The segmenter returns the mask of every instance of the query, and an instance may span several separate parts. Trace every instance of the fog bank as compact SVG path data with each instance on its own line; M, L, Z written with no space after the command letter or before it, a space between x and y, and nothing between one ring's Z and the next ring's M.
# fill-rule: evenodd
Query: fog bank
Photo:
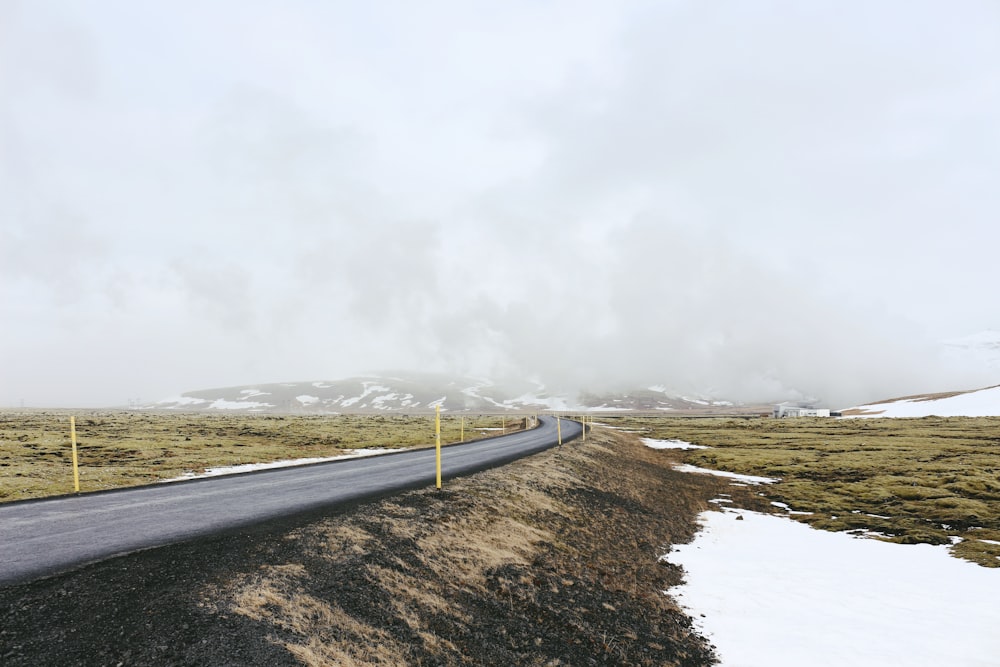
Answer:
M1000 326L988 290L1000 283L997 244L1000 92L993 63L1000 62L1000 11L991 3L888 2L851 8L832 2L767 4L672 2L580 3L376 2L360 7L299 2L107 3L85 10L70 1L6 2L0 9L0 330L0 405L112 405L214 386L341 377L389 367L493 377L532 377L558 392L659 386L741 400L816 399L837 407L922 391L968 388L1000 381L982 368L962 368L940 356L942 340Z

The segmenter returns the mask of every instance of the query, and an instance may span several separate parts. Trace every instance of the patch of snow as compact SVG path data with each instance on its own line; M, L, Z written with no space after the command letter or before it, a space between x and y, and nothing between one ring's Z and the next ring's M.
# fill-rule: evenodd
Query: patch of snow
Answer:
M671 439L663 440L648 438L642 438L642 442L648 447L655 449L679 449L683 450L704 449L708 447L696 445L679 439Z
M692 398L681 396L682 400L690 403L707 406L710 405L710 401L700 399Z
M371 402L373 407L377 409L391 409L391 406L384 405L388 401L394 401L399 399L399 394L393 392L374 397Z
M240 391L241 396L242 394L243 399L250 398L257 396L261 396L270 395L270 392L264 392L258 389L244 389Z
M319 381L311 383L313 384L311 385L316 388L326 389L327 388L331 388L333 385L323 382Z
M208 407L209 409L226 410L248 410L256 408L267 408L274 407L272 404L252 401L230 401L222 398L214 400Z
M481 389L492 386L492 384L488 382L485 382L461 389L461 393L474 398L484 399L485 397L481 396L480 391ZM485 399L489 401L493 399Z
M499 402L489 396L485 396L480 393L481 389L492 386L492 383L482 382L482 383L462 389L461 393L472 398L475 398L486 402L496 407L505 409L509 408L509 406Z
M505 406L509 408L515 407L519 405L532 405L543 406L543 409L555 411L578 411L582 408L574 404L570 404L565 397L559 396L542 396L532 393L527 393L518 397L504 401Z
M341 403L341 407L349 407L356 404L375 392L380 391L386 392L391 390L390 388L379 384L376 382L364 381L361 383L364 391L358 396L345 399Z
M607 423L601 422L592 422L591 425L594 426L598 426L612 430L619 431L625 433L644 433L649 432L650 429L646 428L640 429L631 429L623 427L615 426Z
M316 396L306 395L301 395L296 397L297 401L304 405L310 405L319 402L320 398Z
M742 482L746 484L753 485L773 483L780 481L779 479L759 476L746 475L723 471L702 468L686 464L672 466L677 472L704 474L728 478L738 482Z
M263 463L243 464L206 468L203 473L188 473L179 477L163 480L163 482L172 482L224 475L245 473L260 470L281 468L377 455L397 451L403 451L408 448L389 449L385 448L358 448L347 454L330 457L304 458Z
M949 556L946 546L906 545L853 538L845 534L822 531L783 517L740 510L704 512L699 519L704 527L691 544L676 546L664 559L684 567L686 584L668 591L689 611L702 631L717 648L723 666L761 667L909 665L919 667L945 665L981 666L996 665L1000 644L996 630L1000 625L1000 569L985 568Z
M208 402L208 400L204 399L186 396L176 396L158 402L158 404L162 404L173 403L177 405L200 405Z

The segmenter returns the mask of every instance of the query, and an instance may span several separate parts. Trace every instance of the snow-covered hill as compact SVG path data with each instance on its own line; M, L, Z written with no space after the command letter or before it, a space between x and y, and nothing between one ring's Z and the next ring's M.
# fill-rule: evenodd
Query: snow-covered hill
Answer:
M192 391L148 405L143 408L206 411L293 412L335 413L342 412L419 412L431 410L438 404L446 411L479 411L483 412L556 410L565 411L666 411L731 412L740 408L729 401L677 395L660 386L630 392L584 393L577 396L548 391L541 383L521 382L494 383L486 380L444 375L403 373L391 373L328 381L292 382L241 386Z
M1000 385L968 391L908 396L855 407L842 411L845 416L880 417L971 416L1000 416Z
M145 407L161 409L202 410L235 410L253 412L311 412L324 413L347 412L417 412L431 410L438 404L445 410L476 410L480 411L570 409L563 397L547 393L542 386L499 387L488 381L439 375L409 375L405 376L385 375L363 376L331 381L290 382L219 388L188 392Z
M619 392L591 393L582 393L578 401L589 410L602 411L641 411L645 412L656 411L732 412L740 410L744 407L732 401L701 395L692 395L677 391L672 391L661 384L643 389Z

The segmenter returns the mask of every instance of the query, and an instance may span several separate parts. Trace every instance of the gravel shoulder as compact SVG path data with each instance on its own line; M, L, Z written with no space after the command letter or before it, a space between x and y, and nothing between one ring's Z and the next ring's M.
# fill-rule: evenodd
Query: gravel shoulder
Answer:
M713 647L693 630L691 621L664 591L681 582L681 571L657 559L674 544L689 542L697 529L696 517L721 490L751 510L760 500L716 477L678 473L670 469L680 452L650 450L629 434L598 428L589 437L491 471L446 483L444 491L417 490L318 516L305 516L188 543L129 555L35 582L0 589L0 663L7 665L712 665Z

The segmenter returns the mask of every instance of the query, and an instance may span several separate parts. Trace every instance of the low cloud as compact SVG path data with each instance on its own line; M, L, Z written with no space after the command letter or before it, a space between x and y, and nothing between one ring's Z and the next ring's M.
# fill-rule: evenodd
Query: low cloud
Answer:
M310 3L138 9L126 3L85 13L58 1L45 13L30 3L4 5L0 38L1 121L0 210L0 300L6 319L0 338L0 404L105 405L228 384L332 378L388 367L537 380L559 391L623 389L654 385L746 401L812 397L834 406L922 391L954 389L995 382L985 371L940 360L942 339L999 326L983 294L1000 279L993 257L1000 200L990 175L1000 172L1000 142L993 131L1000 104L991 64L1000 58L994 34L1000 18L987 2L946 10L931 1L849 9L837 3L775 3L765 10L728 2L710 12L698 3L514 3L493 16L450 1L426 6L317 7Z

